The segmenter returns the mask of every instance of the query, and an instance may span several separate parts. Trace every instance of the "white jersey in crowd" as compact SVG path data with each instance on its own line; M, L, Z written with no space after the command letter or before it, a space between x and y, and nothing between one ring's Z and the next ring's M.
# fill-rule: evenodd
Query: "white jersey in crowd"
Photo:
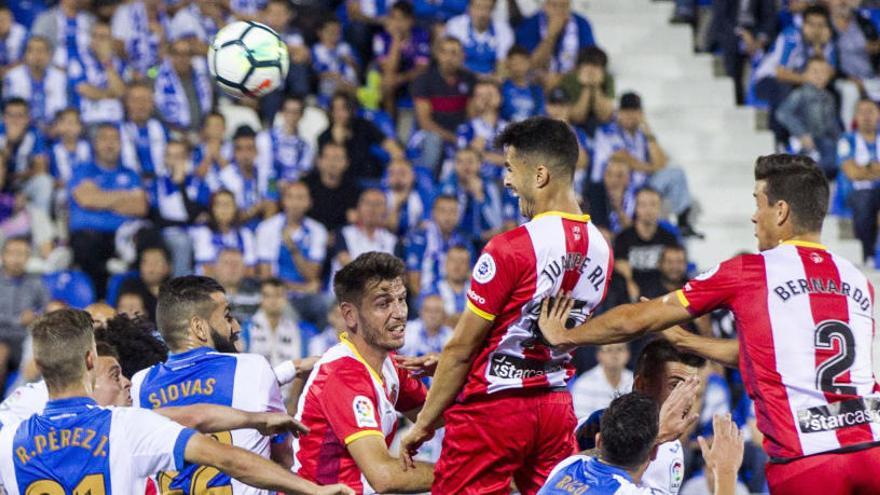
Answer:
M0 405L0 429L5 425L24 420L28 418L34 414L42 412L48 400L48 390L45 381L41 380L40 381L26 384L15 389Z

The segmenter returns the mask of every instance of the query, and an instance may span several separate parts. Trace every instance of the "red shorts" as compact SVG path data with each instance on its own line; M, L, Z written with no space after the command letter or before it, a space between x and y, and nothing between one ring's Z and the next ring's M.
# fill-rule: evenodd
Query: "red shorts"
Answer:
M439 461L435 467L435 479L432 489L433 494L510 494L511 479L523 495L533 495L540 489L555 466L576 451L574 431L576 424L571 395L567 392L541 392L510 394L454 405L445 414L446 430Z
M771 495L857 495L880 494L880 445L866 449L845 453L832 453L810 456L784 464L768 463L766 469L766 475Z

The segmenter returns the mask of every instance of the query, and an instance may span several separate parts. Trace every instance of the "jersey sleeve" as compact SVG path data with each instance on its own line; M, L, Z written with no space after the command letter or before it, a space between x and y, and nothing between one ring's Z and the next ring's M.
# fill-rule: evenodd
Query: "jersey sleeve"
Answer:
M400 383L400 389L397 401L395 407L399 412L404 413L419 408L424 405L427 393L427 388L424 383L415 377L408 371L401 368L397 368L398 375Z
M321 394L320 400L324 415L338 439L347 445L356 440L365 436L376 435L384 437L381 427L381 423L375 389L370 377L361 370L340 369L329 376L324 389L333 392Z
M737 257L720 264L690 280L682 289L676 291L676 295L683 306L692 314L696 316L702 315L722 307L729 307L742 284L742 257Z
M504 305L517 284L519 270L525 265L516 263L515 256L515 247L507 240L507 236L500 236L494 238L488 243L474 267L472 274L470 288L467 294L467 305L473 312L487 320L492 321L502 312Z
M115 445L116 438L122 438L128 446L124 452L131 457L131 464L137 474L146 478L160 471L171 471L183 469L185 463L184 454L187 443L196 431L182 426L152 411L134 408L114 408L111 429L111 445Z

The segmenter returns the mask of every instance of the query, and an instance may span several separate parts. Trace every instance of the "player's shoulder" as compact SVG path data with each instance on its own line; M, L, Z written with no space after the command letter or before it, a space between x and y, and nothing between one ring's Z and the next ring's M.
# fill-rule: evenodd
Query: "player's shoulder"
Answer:
M346 343L340 342L329 349L323 354L316 365L318 369L317 377L322 377L329 381L337 383L341 386L348 384L360 384L371 381L370 371L367 367L354 353Z
M242 368L247 376L261 372L272 371L271 365L264 355L252 353L228 353L214 352L210 354L216 359L229 359L234 360L236 367Z
M511 248L521 248L526 247L530 249L534 249L529 232L528 225L535 220L530 222L516 227L493 237L487 244L485 250L497 255L504 254L514 255L516 251L511 251Z

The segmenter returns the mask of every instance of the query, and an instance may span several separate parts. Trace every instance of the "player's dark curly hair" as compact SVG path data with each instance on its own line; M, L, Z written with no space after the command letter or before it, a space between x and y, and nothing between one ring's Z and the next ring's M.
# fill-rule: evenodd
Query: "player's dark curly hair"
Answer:
M130 379L136 372L165 361L168 356L168 349L163 341L156 335L153 324L147 319L140 317L131 318L125 315L117 315L107 321L106 326L96 328L95 333L96 341L103 342L110 345L117 353L123 375Z
M659 409L654 400L644 394L633 392L621 396L613 400L601 418L600 432L601 438L600 454L603 460L613 465L630 469L637 468L649 460L651 451L659 431Z
M367 287L378 282L402 278L405 273L405 266L402 260L390 254L375 251L362 254L335 274L333 282L335 295L338 301L351 303L356 305L360 304L363 295Z
M500 150L507 146L513 146L518 156L536 166L541 164L560 172L571 179L574 173L579 154L579 147L577 139L570 126L564 122L546 117L532 117L517 123L508 125L500 135L496 137L494 145Z
M755 181L766 181L765 193L771 205L781 200L788 204L792 214L796 234L820 231L828 208L829 198L829 185L824 173L812 159L803 155L773 154L759 157L755 167Z

